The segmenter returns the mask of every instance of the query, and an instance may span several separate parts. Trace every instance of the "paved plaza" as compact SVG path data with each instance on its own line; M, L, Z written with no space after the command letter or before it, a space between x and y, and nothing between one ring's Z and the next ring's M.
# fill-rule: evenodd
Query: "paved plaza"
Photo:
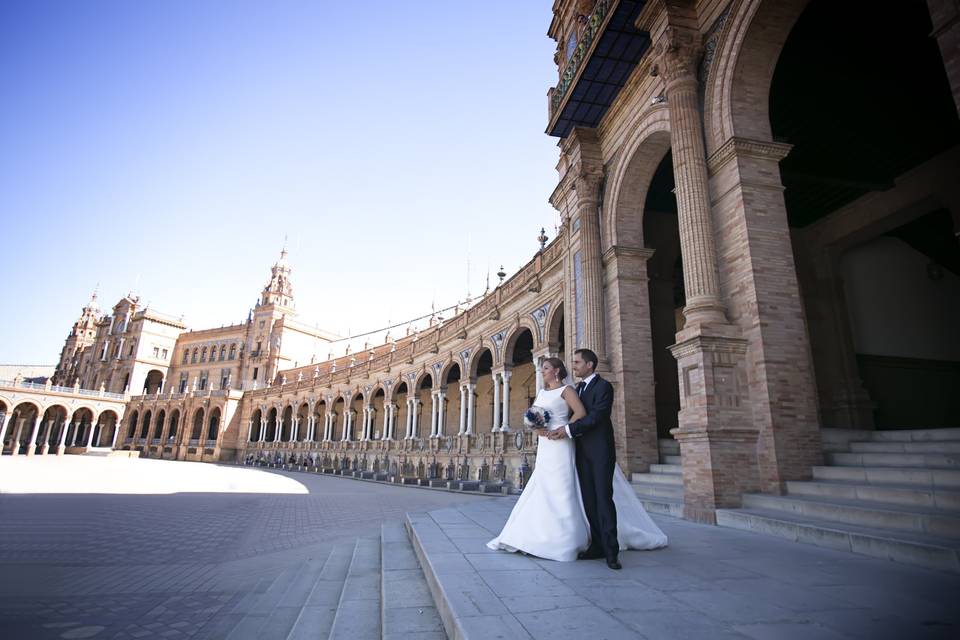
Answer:
M356 556L365 547L374 547L384 525L384 563L385 586L413 578L412 555L398 548L406 513L429 580L445 586L437 608L450 620L455 616L468 637L609 638L952 638L959 630L960 577L790 542L754 533L700 525L668 517L656 517L672 541L667 550L623 553L624 571L615 574L598 562L557 563L485 550L483 543L504 521L514 498L474 496L299 473L203 464L68 456L62 459L0 459L0 638L288 638L287 631L271 635L268 625L281 611L305 625L304 612L318 614L317 625L330 625L331 610L301 606L323 596L324 576L337 562L352 595L360 594L365 580ZM399 589L395 627L417 637L430 604L423 587ZM434 621L432 630L419 637L443 637ZM348 625L353 638L373 637ZM352 607L368 606L359 598ZM352 605L346 596L338 606Z

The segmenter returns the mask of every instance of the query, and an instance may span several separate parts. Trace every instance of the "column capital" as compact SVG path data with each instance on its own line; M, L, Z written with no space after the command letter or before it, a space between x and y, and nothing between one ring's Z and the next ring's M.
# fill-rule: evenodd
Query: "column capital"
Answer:
M668 83L685 79L696 81L698 63L703 50L701 34L695 29L683 26L669 25L654 45L652 53L656 60L654 71L661 73Z

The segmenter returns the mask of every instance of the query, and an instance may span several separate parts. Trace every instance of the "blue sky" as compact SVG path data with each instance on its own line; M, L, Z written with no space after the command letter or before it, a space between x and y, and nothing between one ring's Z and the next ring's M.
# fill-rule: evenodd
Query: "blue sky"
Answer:
M457 301L467 294L467 253L470 246L473 295L482 291L487 268L512 272L532 257L541 225L553 236L557 215L546 201L556 182L557 141L545 135L548 87L557 80L549 37L550 1L376 2L178 0L57 2L8 0L0 4L0 212L6 242L1 258L7 309L0 324L0 363L54 363L70 326L98 282L102 307L134 289L154 309L183 316L194 329L241 321L254 303L287 235L300 319L334 331L358 333Z

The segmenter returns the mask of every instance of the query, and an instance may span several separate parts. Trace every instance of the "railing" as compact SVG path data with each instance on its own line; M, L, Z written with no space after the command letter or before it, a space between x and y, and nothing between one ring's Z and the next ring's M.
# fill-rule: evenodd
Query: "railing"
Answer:
M555 114L558 107L571 86L584 61L586 54L598 32L614 0L598 0L579 39L576 49L564 68L559 81L551 95L551 117Z

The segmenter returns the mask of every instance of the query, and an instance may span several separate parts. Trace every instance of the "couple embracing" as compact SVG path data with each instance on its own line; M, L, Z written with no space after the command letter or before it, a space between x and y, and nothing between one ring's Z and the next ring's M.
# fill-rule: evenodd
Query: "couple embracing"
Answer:
M590 349L577 349L572 360L573 373L581 380L575 387L565 384L567 373L563 361L550 357L542 365L544 385L533 404L549 412L550 419L543 429L539 429L536 468L499 536L486 544L489 548L523 553L558 561L603 558L611 569L620 569L619 551L627 549L654 549L667 545L667 538L649 516L616 463L614 436L610 417L614 394L612 385L594 372L599 359Z

